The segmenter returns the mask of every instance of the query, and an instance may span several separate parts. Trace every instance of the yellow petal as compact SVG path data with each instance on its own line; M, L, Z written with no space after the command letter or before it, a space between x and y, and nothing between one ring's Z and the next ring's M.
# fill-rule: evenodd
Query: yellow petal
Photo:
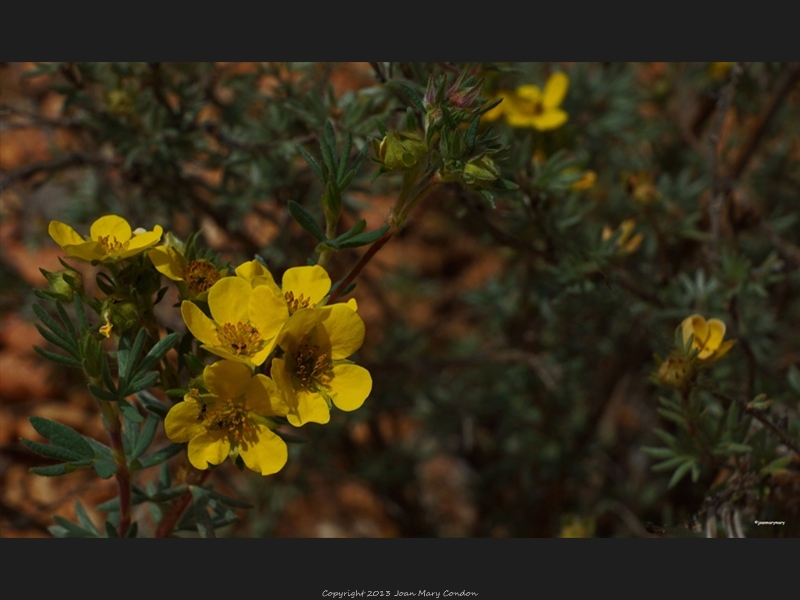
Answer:
M157 270L172 280L179 281L183 281L183 276L184 266L180 256L174 249L163 246L157 246L149 251L148 255L151 261Z
M372 379L368 370L360 366L352 364L341 364L333 368L333 378L330 383L330 394L335 406L344 411L353 411L360 407L368 396L372 388Z
M203 470L208 468L209 463L216 465L221 464L227 457L230 451L230 443L225 432L219 431L206 431L190 439L188 447L188 457L192 465L198 469Z
M538 86L534 85L521 85L516 90L516 96L521 99L534 103L538 102L542 99L542 95L540 90Z
M322 267L318 265L309 266L294 267L287 270L284 274L282 280L282 290L285 296L289 291L293 294L294 298L299 300L301 295L308 300L308 308L312 308L324 298L329 293L331 285L331 280L326 270Z
M713 360L715 361L720 359L726 355L735 344L738 341L734 339L723 342L713 355Z
M214 346L203 344L200 347L221 358L246 365L251 371L254 371L256 366L262 364L266 357L262 358L260 362L256 364L253 359L254 357L240 355L236 355L227 351L222 346Z
M269 270L262 265L258 260L252 260L241 265L235 269L236 275L250 282L253 287L264 285L268 286L277 296L282 297L282 293Z
M252 376L252 371L245 365L240 362L222 360L205 367L203 374L204 380L210 392L221 399L232 400L244 395L247 386Z
M320 318L324 309L304 309L296 312L287 320L277 338L277 344L286 351L290 353L294 353L298 346L314 329Z
M248 468L263 475L269 475L278 472L286 463L288 459L288 449L286 443L266 426L258 424L256 432L257 439L255 443L242 442L239 447L243 461Z
M214 322L210 319L193 303L189 301L183 301L181 305L181 313L186 324L193 336L204 344L211 346L220 346L220 341L217 334L217 327Z
M249 319L249 302L253 287L246 281L237 277L227 277L219 280L209 289L208 301L212 317L218 324L223 325L227 323L235 324L239 322L245 324Z
M712 351L717 350L721 345L725 335L726 327L725 323L721 320L712 318L707 321L709 332L709 337L705 347Z
M519 111L514 111L508 110L506 116L506 120L512 127L534 127L537 117L534 115Z
M554 72L548 79L545 85L542 99L542 103L545 109L553 109L559 106L567 93L569 82L568 76L562 72Z
M172 441L178 443L183 443L202 433L205 429L198 419L200 415L200 408L196 400L185 400L174 405L169 411L165 419L164 426L167 437Z
M538 115L531 117L531 122L532 126L541 131L556 129L568 121L568 114L560 108L551 108Z
M296 391L296 412L287 414L287 418L292 425L298 427L310 422L322 424L327 424L330 420L330 410L326 401L321 395L304 389L301 389Z
M350 298L345 304L353 310L357 312L358 308L357 302L355 298Z
M123 243L131 239L132 231L128 222L124 219L115 215L107 215L96 220L92 225L90 229L90 236L92 240L97 240L102 236L109 236L119 242Z
M273 292L269 286L264 285L253 288L250 296L248 310L250 323L257 329L263 340L270 343L268 353L275 346L275 338L289 318L289 312L284 299Z
M104 247L99 243L95 241L89 241L79 244L67 244L63 246L63 249L71 256L77 257L87 261L102 260L108 256Z
M705 320L700 314L694 314L684 319L681 324L683 341L684 345L688 343L690 336L694 335L693 348L703 348L708 335L708 328Z
M163 230L161 226L156 225L153 231L149 231L139 234L133 236L129 243L128 248L119 254L120 258L125 258L136 255L145 249L158 243L162 236Z
M331 358L335 360L349 357L362 346L365 334L364 322L358 314L344 303L338 303L318 310L320 311L319 323L328 339L331 351Z
M82 237L70 226L64 223L52 220L48 227L48 232L51 237L57 244L63 248L66 245L76 245L83 244L86 240Z
M272 415L284 416L288 414L290 408L284 397L273 380L262 374L258 374L249 380L245 391L246 403L247 409L263 416L274 416Z

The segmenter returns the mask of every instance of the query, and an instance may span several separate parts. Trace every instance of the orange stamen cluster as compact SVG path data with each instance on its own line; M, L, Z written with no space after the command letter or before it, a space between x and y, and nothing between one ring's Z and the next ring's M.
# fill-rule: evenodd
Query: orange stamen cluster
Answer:
M285 296L290 315L300 309L309 308L310 304L310 298L305 298L303 294L300 294L298 298L295 298L292 291L286 291Z
M201 412L197 420L209 423L209 431L223 431L234 441L238 443L249 440L255 433L255 426L243 402L239 401L222 401L209 404L201 405Z
M253 326L248 323L237 322L236 324L227 323L217 329L218 336L222 345L229 349L233 354L240 355L250 355L254 354L260 350L264 343L258 330Z
M307 389L313 390L316 384L326 385L331 380L331 365L326 353L320 353L320 347L315 344L312 348L303 343L298 349L294 356L295 365L294 374L299 381L301 386Z
M191 293L197 295L206 291L217 281L220 279L221 275L214 265L208 261L204 260L195 260L189 262L184 270L183 277L187 283Z
M99 236L97 240L103 247L108 255L114 256L126 250L130 243L127 241L123 243L119 242L116 238L110 235Z

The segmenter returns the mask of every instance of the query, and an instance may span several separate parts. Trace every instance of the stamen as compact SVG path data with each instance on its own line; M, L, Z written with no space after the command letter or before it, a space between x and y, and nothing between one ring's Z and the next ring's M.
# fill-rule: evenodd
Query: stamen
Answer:
M303 294L300 294L298 298L295 298L292 291L285 292L285 297L290 314L292 314L298 310L310 307L310 298L305 298Z
M217 281L220 279L221 275L214 265L208 261L204 260L195 260L188 263L183 273L183 277L187 284L192 295L197 295L206 291Z
M248 323L237 322L236 324L227 323L217 329L218 335L223 346L236 355L245 355L249 356L255 354L263 347L264 343L258 330L253 326Z
M116 256L127 249L129 245L129 240L123 243L119 242L116 238L110 235L105 236L99 236L97 240L103 247L107 254L111 256Z
M318 385L327 386L332 377L332 367L326 352L320 352L320 347L316 345L311 347L303 343L298 349L294 356L295 367L294 368L294 373L301 386L312 391Z

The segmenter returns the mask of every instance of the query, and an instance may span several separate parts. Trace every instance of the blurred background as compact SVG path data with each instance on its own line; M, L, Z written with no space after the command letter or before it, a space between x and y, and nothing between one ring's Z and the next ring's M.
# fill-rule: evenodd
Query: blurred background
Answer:
M676 424L659 413L659 397L673 394L652 380L658 364L672 350L675 328L693 312L724 320L735 348L704 375L727 394L749 401L762 392L774 401L768 417L798 445L800 385L800 67L792 63L169 63L0 63L0 536L48 537L53 514L74 519L77 499L99 525L104 515L93 507L116 496L116 484L83 470L56 479L31 475L28 468L50 463L21 445L19 438L40 439L27 420L32 414L56 420L103 441L107 435L81 373L45 361L31 346L49 347L33 326L33 289L48 285L39 268L58 272L63 251L46 234L50 220L65 221L83 233L102 214L115 213L148 230L157 223L181 238L200 230L200 242L236 265L259 253L276 276L314 256L315 240L291 219L286 204L293 199L321 218L320 186L296 147L319 157L319 138L326 122L352 135L357 149L380 136L376 121L389 128L405 121L408 102L387 82L398 80L423 90L430 73L454 78L464 66L484 82L487 101L531 84L543 89L553 72L567 74L566 124L550 131L516 126L503 116L484 120L510 150L498 169L520 189L494 193L495 204L457 184L445 185L418 205L405 228L370 261L353 290L368 335L355 360L371 372L375 387L363 407L352 413L334 411L330 424L303 426L284 470L267 478L224 462L208 479L216 489L253 504L222 535L237 537L701 537L708 509L739 512L747 537L796 537L800 532L800 456L770 430L764 433L766 448L702 461L697 478L685 477L669 487L673 472L651 470L656 461L641 448L660 444L657 428L676 436ZM367 159L345 196L341 232L363 217L369 231L384 226L400 184L391 173L372 180L377 165ZM158 309L164 328L185 332L172 289ZM339 251L327 266L334 281L344 276L364 251ZM134 515L146 535L151 517L141 505ZM90 288L96 269L73 260ZM740 415L746 437L765 427ZM709 400L709 411L722 419L726 409ZM142 483L159 475L153 469L139 473ZM184 467L181 455L168 463L174 472ZM757 526L756 521L785 521L785 525ZM770 460L784 457L779 468L767 468Z

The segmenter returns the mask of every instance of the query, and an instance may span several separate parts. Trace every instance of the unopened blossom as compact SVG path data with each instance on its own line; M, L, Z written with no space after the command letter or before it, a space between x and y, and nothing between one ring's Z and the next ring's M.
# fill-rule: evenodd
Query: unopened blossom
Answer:
M736 340L730 340L724 341L726 326L722 320L714 318L707 320L699 314L693 314L682 321L681 326L683 342L686 346L691 338L691 350L698 352L696 360L699 364L708 364L716 361L726 355L736 342Z

